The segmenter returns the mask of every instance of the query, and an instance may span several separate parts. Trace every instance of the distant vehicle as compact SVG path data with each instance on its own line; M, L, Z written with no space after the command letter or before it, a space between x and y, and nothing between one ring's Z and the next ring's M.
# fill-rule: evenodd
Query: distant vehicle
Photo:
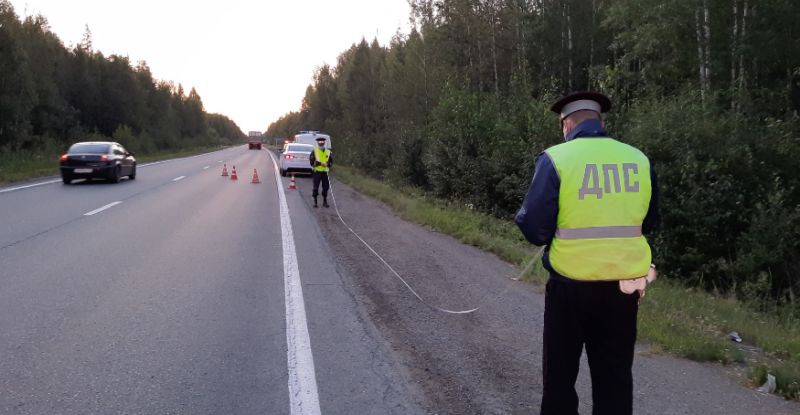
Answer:
M72 145L65 154L60 157L60 168L63 184L70 184L73 180L81 178L87 179L99 178L106 179L115 183L119 182L121 177L126 176L131 180L136 179L136 160L133 154L118 143L112 142L80 142Z
M262 148L262 142L259 140L250 140L248 143L250 151L254 149L257 150L261 150Z
M326 142L325 146L327 149L331 149L331 137L327 134L321 133L318 131L301 131L300 133L294 136L294 142L300 144L306 144L316 146L316 140L318 137L322 137L326 138Z
M289 143L284 145L283 151L281 155L280 164L280 172L283 177L290 173L294 172L311 174L312 172L309 159L314 147L308 144Z
M248 133L248 137L252 138L255 137L259 138L263 136L262 132L258 131L249 131Z

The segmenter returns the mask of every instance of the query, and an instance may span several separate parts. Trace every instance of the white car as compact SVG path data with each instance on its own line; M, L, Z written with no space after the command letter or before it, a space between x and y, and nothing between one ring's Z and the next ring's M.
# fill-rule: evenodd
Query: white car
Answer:
M310 155L314 147L307 144L287 143L284 147L280 160L280 174L285 177L289 173L294 173L292 172L312 174L312 169L310 163Z
M293 142L297 144L306 144L316 146L316 140L321 137L326 139L325 148L330 149L332 148L332 144L330 135L318 132L319 131L301 131L300 133L294 136Z

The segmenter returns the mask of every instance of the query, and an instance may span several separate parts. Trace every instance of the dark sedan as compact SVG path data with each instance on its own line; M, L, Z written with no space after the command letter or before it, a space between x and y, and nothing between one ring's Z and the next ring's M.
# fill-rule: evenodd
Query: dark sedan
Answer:
M110 180L115 183L119 182L121 177L127 176L131 180L136 179L136 160L131 153L119 144L114 142L80 142L72 145L67 152L60 157L60 167L62 179L65 184L70 184L73 180L82 178L86 179L99 178Z

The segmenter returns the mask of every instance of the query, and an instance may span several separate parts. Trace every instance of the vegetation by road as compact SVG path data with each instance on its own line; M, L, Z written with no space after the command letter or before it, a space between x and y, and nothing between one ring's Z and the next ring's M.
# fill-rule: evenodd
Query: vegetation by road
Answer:
M509 221L519 205L532 176L534 155L561 141L557 119L546 109L563 92L584 89L600 90L610 95L615 105L607 120L612 136L641 148L653 161L661 187L663 224L654 240L656 259L663 270L686 285L755 303L764 312L792 309L800 318L800 189L800 81L799 2L786 0L608 0L584 1L562 0L511 1L413 0L410 33L399 33L388 46L363 41L342 52L335 66L320 66L299 110L285 115L270 126L268 136L287 136L299 130L322 130L335 136L337 160L357 166L375 178L397 180L444 199L469 203L484 212Z

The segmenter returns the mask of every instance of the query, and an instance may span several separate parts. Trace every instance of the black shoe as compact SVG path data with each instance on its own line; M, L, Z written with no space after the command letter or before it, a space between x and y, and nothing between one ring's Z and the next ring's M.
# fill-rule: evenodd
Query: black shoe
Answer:
M318 201L317 197L314 197L313 200L314 200L314 204L313 206L314 208L318 208Z
M323 202L323 207L328 208L330 207L327 202Z

